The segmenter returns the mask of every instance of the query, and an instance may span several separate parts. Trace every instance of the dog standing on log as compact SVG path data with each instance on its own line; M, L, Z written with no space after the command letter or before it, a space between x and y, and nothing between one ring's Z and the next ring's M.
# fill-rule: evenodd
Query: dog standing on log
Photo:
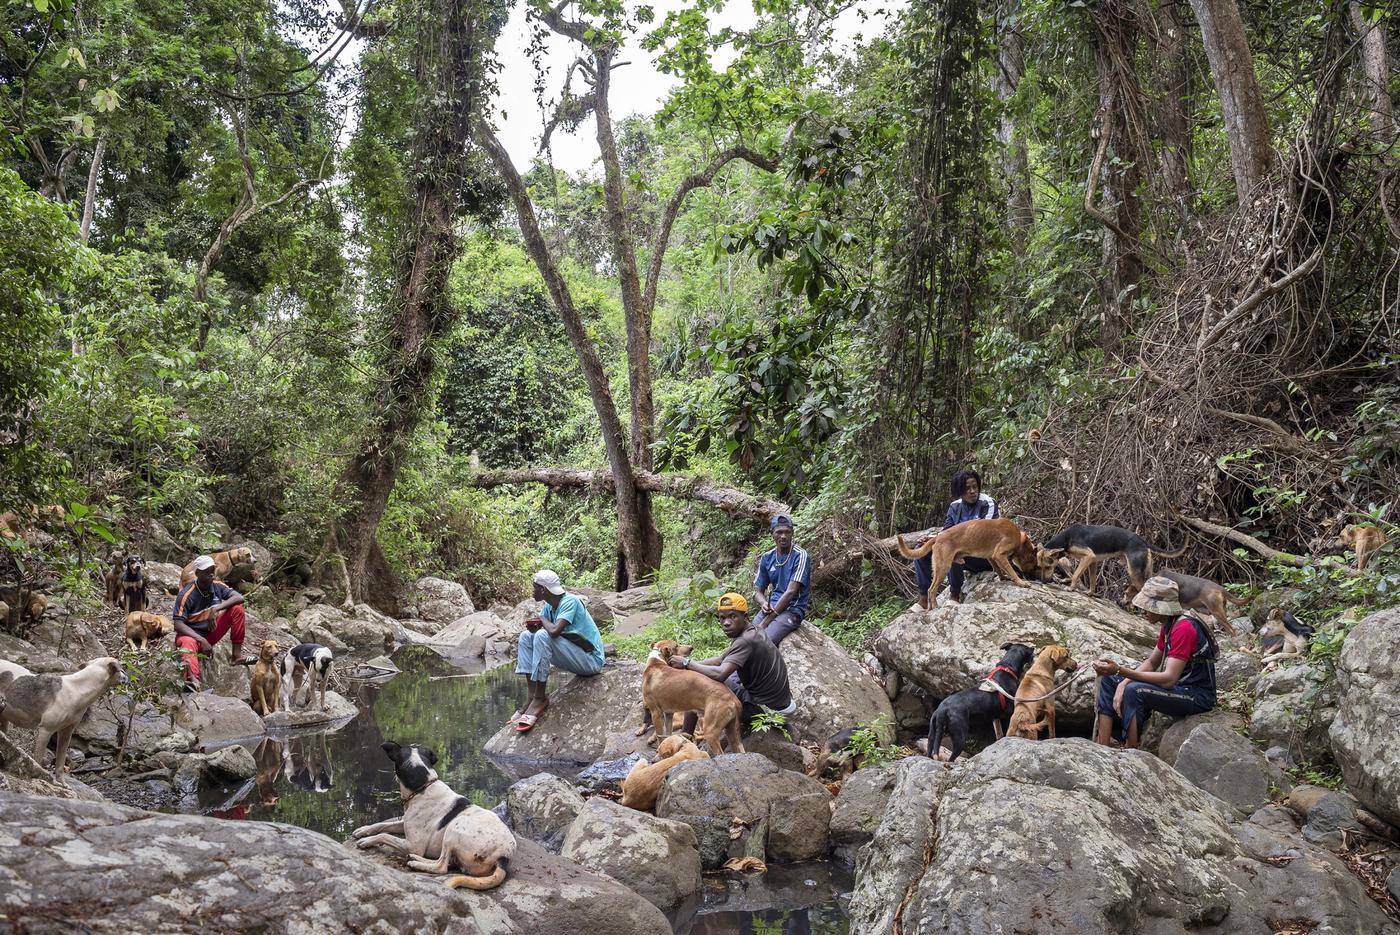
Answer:
M1023 587L1025 583L1011 563L1013 559L1027 574L1040 577L1037 564L1037 551L1028 536L1010 519L999 518L967 521L943 530L918 548L911 549L900 535L895 536L899 550L906 558L913 560L932 554L932 575L927 597L930 608L935 607L937 594L954 561L969 556L987 559L1001 576ZM954 600L961 603L961 595L953 595Z
M394 764L405 809L403 817L360 827L351 832L358 849L382 844L407 857L409 868L447 875L454 867L466 872L445 879L447 886L484 890L499 886L506 878L506 864L516 851L515 836L494 813L471 803L442 782L433 768L437 758L433 750L414 744L404 748L393 742L382 743L382 748Z

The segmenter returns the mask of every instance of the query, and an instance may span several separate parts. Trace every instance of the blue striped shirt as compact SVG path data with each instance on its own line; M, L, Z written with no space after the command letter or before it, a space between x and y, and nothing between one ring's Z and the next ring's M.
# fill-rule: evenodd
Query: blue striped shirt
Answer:
M762 554L759 560L754 586L756 592L767 595L767 587L772 586L772 603L776 602L795 579L801 583L797 594L784 610L804 618L810 599L811 564L806 550L794 544L787 556L780 556L776 547Z

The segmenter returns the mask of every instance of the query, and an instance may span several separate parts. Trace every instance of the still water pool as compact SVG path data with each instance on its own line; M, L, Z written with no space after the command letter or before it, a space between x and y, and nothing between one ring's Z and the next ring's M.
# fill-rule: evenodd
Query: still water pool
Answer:
M499 803L512 780L481 751L486 742L512 714L523 691L508 666L480 673L462 669L423 647L407 647L393 658L402 671L387 681L354 683L349 695L360 709L359 715L335 731L264 741L253 750L259 769L256 780L238 789L207 790L201 804L209 814L232 819L280 821L316 830L338 840L346 838L354 828L403 813L393 772L379 745L386 740L426 745L438 752L437 772L452 788L487 809ZM762 876L706 875L703 900L696 911L673 919L677 932L689 935L779 935L846 935L848 928L843 901L851 886L848 874L829 864L775 866Z

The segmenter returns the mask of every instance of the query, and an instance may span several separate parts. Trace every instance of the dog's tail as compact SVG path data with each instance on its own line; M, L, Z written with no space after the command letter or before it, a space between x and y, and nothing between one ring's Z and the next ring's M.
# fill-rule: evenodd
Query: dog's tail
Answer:
M901 534L897 534L896 538L898 549L904 557L911 559L917 559L922 558L930 554L933 549L937 539L936 535L927 540L924 544L915 549L910 549L906 544Z
M1244 606L1252 603L1252 598L1237 598L1225 589L1224 594L1225 599L1230 603L1239 606Z
M936 711L931 719L928 736L928 745L927 754L931 759L940 760L941 741L947 726L947 714L943 711Z
M1148 545L1149 550L1154 556L1166 558L1177 558L1183 555L1186 550L1187 546L1185 545L1174 551L1167 551L1151 545Z
M445 885L454 889L463 887L479 891L495 888L506 880L506 869L499 863L491 874L484 876L474 876L462 874L458 874L447 877L444 881Z

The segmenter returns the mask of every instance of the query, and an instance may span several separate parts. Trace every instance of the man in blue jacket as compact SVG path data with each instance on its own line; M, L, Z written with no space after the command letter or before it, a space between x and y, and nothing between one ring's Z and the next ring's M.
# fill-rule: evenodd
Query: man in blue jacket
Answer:
M792 518L784 513L772 517L770 528L776 546L760 555L754 586L758 612L753 625L763 629L770 642L777 646L801 624L808 612L811 584L811 564L807 551L794 544L794 528Z

